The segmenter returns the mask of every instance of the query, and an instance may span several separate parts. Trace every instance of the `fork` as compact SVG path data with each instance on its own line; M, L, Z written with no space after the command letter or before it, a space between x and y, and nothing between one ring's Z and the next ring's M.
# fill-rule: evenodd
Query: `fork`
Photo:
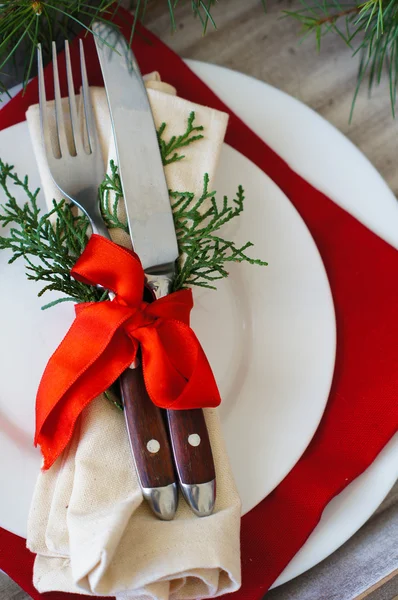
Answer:
M58 69L56 46L54 42L52 46L55 108L55 135L51 135L49 119L49 108L47 104L41 46L38 46L38 70L40 117L42 136L47 162L51 176L62 195L78 207L88 218L94 233L110 239L109 233L101 215L98 188L104 177L105 171L91 101L85 61L83 44L80 39L80 61L82 84L83 109L78 116L73 80L69 44L65 40L65 52L71 136L67 137L65 121L61 97ZM130 439L146 445L152 440L160 440L162 450L152 457L151 462L143 465L141 451L135 457L132 443L131 447L139 478L143 494L155 515L164 520L172 519L176 511L178 500L172 454L166 428L161 410L152 403L142 385L141 393L136 395L133 402L125 401L125 417ZM124 386L133 378L139 376L139 360L120 376ZM109 293L111 300L115 297Z
M93 232L110 239L109 233L102 218L98 198L98 188L105 175L105 168L100 149L98 135L94 120L90 97L84 53L82 41L80 40L80 55L82 82L82 91L86 131L82 127L83 123L79 123L73 81L69 45L66 40L65 45L65 51L69 100L70 123L72 132L71 140L67 140L60 90L56 46L54 41L52 47L54 82L56 137L55 142L51 139L46 99L41 46L38 46L39 97L41 126L47 161L52 178L62 194L75 204L89 219ZM84 132L87 140L85 145Z

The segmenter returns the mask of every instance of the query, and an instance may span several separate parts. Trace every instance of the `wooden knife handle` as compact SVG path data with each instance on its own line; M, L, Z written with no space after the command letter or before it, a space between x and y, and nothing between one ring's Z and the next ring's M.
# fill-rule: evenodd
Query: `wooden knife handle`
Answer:
M208 432L202 409L192 409L190 410L167 410L167 416L175 463L180 481L181 483L191 485L206 483L215 480L215 471L213 457Z
M120 376L120 382L128 433L138 475L142 488L155 488L170 485L176 481L173 464L171 449L161 409L154 405L148 396L143 379L142 366L140 365L133 369L129 368Z

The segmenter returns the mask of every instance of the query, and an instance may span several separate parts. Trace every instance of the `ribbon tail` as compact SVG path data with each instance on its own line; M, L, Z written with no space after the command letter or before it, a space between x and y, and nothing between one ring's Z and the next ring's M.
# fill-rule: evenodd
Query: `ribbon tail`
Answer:
M40 445L44 460L43 469L48 469L63 451L71 439L76 421L87 404L110 386L135 358L138 344L126 334L122 326L132 313L128 309L109 302L93 304L77 312L76 318L64 339L48 362L40 383L36 400L36 422L35 445Z

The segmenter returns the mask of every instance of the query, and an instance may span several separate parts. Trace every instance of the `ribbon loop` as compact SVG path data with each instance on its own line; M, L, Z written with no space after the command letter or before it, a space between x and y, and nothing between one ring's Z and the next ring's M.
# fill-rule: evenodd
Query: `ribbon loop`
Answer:
M192 290L180 290L149 304L143 301L145 275L137 255L98 235L92 235L84 251L71 271L74 278L91 285L100 285L115 292L115 298L111 301L76 305L76 317L65 337L47 364L39 386L36 402L36 424L35 445L40 444L44 459L44 469L49 468L70 441L77 418L88 403L109 387L134 360L140 345L145 383L151 402L162 408L189 409L219 406L220 397L212 371L198 340L189 325L189 318L193 303Z
M119 300L123 300L128 306L136 307L141 304L145 280L145 275L137 255L105 238L94 234L90 239L84 251L71 270L72 276L79 281L91 285L99 285L114 292Z

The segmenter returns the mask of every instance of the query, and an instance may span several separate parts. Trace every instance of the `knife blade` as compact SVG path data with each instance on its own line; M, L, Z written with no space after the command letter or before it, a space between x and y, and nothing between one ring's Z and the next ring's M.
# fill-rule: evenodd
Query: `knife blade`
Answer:
M93 25L96 46L106 90L116 148L119 169L131 238L135 252L139 255L146 275L147 285L157 299L170 293L175 275L178 246L166 180L163 168L153 116L146 90L137 62L126 40L120 32L107 24L97 21ZM188 504L199 517L210 514L214 507L216 490L215 481L215 471L210 442L203 412L198 410L166 411L174 459L181 490Z

